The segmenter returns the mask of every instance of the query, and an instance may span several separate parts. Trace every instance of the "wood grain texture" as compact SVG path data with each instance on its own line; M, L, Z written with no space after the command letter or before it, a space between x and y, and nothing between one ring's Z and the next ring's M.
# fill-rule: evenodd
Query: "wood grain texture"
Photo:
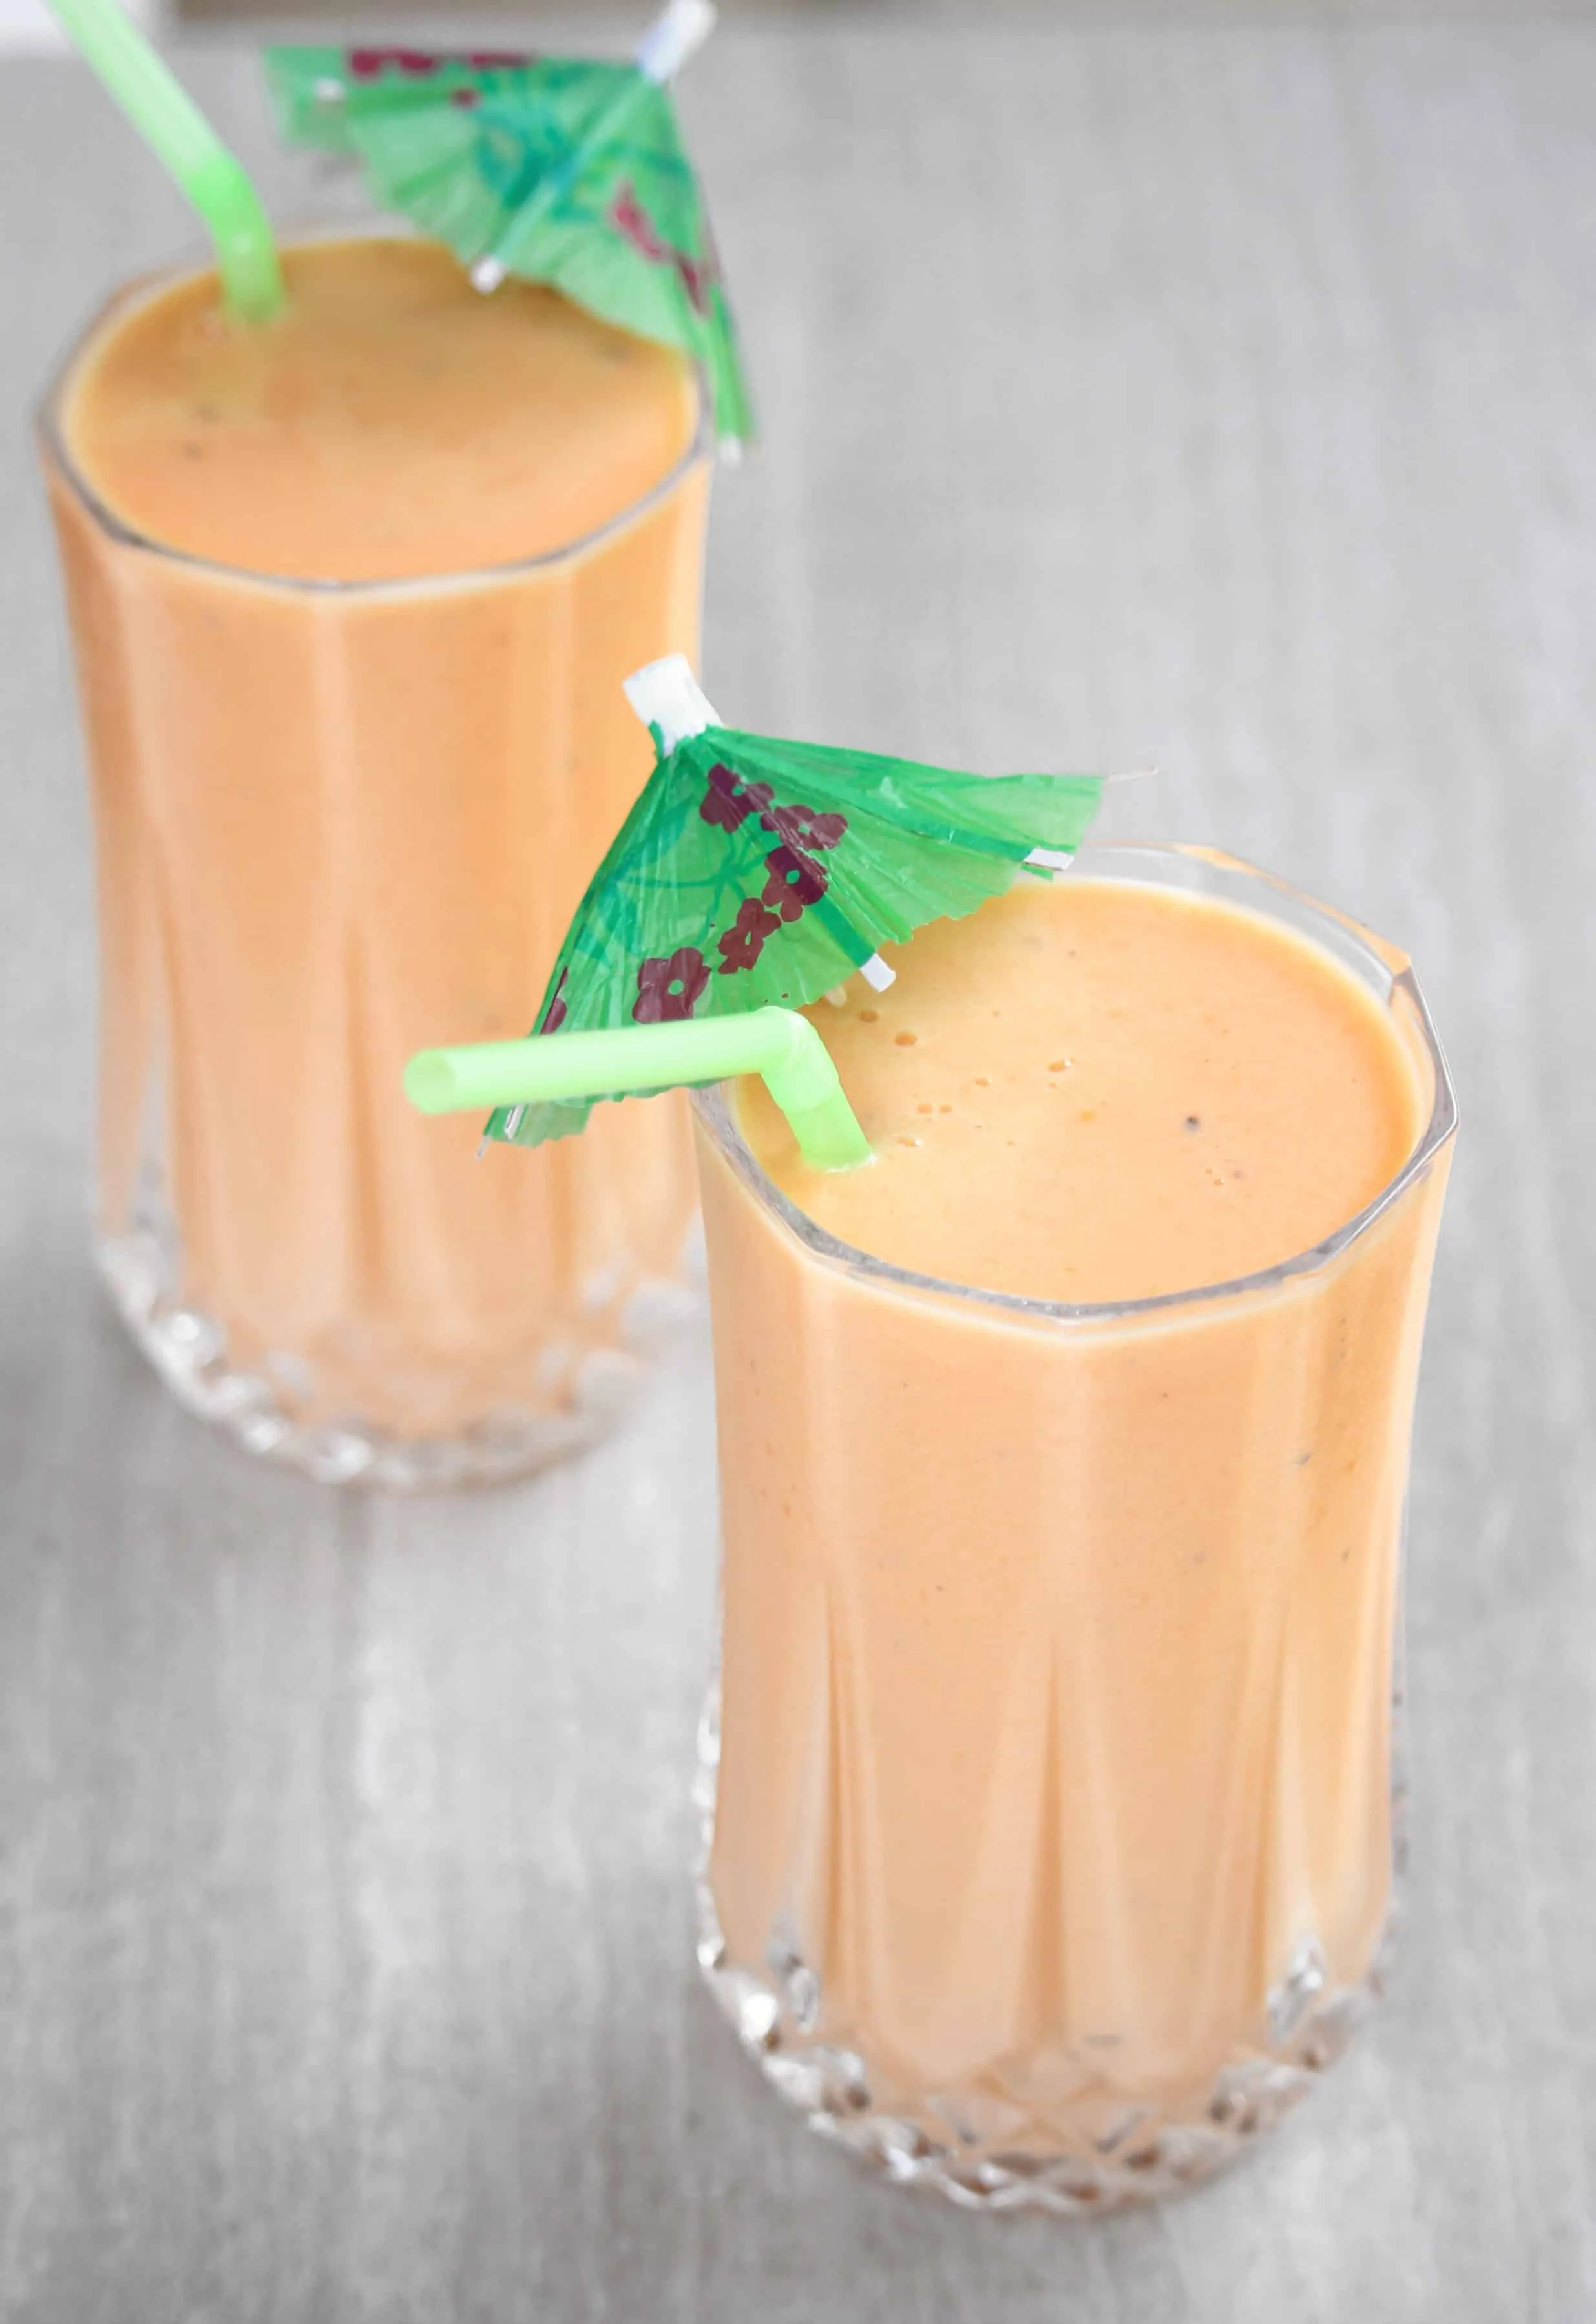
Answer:
M23 416L68 329L113 279L180 239L182 213L84 79L48 61L0 71L0 392L8 423L0 468L0 2314L11 2324L624 2324L1047 2323L1582 2324L1596 2317L1596 34L1571 28L892 27L830 14L813 24L733 23L686 91L761 392L767 447L719 492L708 681L739 722L986 765L1160 765L1114 807L1117 834L1217 840L1350 907L1414 949L1453 1056L1465 1115L1421 1396L1409 1609L1416 1839L1401 1972L1379 2029L1247 2170L1176 2208L1091 2227L975 2221L866 2183L771 2104L697 1990L690 1963L686 1767L712 1620L714 1524L706 1355L698 1337L609 1451L524 1490L414 1508L335 1496L253 1467L176 1413L115 1333L83 1259L92 1003L90 862L66 650ZM273 156L251 66L206 50L193 77L284 207L329 207L309 165Z

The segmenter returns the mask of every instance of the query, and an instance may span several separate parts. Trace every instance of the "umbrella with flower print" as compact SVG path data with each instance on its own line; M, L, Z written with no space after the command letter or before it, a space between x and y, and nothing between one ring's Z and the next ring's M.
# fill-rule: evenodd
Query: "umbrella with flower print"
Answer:
M455 252L484 292L511 274L547 284L616 326L680 348L702 366L710 385L718 434L728 442L748 438L752 424L733 328L700 189L682 139L668 84L715 22L711 0L671 0L631 62L552 58L493 51L441 52L404 48L275 47L267 51L267 74L281 129L291 142L359 158L378 199Z
M1100 802L1100 776L1029 774L987 778L890 758L760 736L721 726L679 655L629 679L626 691L656 738L656 768L590 884L562 945L535 1024L538 1034L665 1023L811 1003L857 971L880 987L892 979L878 951L935 918L961 917L1008 887L1025 866L1055 871L1068 864ZM490 1120L489 1136L530 1145L582 1129L594 1100L586 1097L500 1109Z

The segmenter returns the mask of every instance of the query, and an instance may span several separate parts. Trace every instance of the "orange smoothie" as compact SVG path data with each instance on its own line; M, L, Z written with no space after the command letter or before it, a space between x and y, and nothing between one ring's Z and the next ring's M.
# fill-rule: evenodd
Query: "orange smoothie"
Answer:
M759 1084L706 1103L701 1149L715 1317L724 1535L721 1757L706 1908L710 1977L778 2080L819 2122L891 2168L978 2202L1121 2200L1212 2170L1333 2052L1366 1995L1390 1905L1393 1641L1412 1400L1452 1115L1422 1007L1401 957L1227 861L1158 849L1088 851L1072 877L1019 888L963 923L934 925L895 957L896 984L812 1010L878 1157L855 1174L810 1173Z
M512 281L484 299L447 254L427 243L388 237L307 244L286 252L287 311L263 329L227 319L210 273L133 290L88 333L45 418L45 456L69 588L94 781L102 906L101 1247L108 1275L134 1328L186 1397L254 1443L318 1471L419 1482L530 1466L586 1434L623 1366L626 1308L642 1284L673 1274L693 1198L683 1112L674 1106L615 1108L583 1144L477 1158L477 1125L420 1121L399 1096L401 1063L419 1042L525 1033L564 926L650 761L620 680L643 660L697 648L708 464L696 381L679 355L609 327L551 292Z

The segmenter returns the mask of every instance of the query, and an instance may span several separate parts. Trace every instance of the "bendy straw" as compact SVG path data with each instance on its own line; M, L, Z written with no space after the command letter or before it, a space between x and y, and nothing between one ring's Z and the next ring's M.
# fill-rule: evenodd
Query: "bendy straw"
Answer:
M744 1014L539 1036L527 1039L423 1051L411 1058L403 1075L406 1094L422 1112L512 1108L533 1102L595 1100L702 1084L756 1072L786 1117L806 1162L816 1170L848 1170L872 1159L870 1146L843 1090L833 1060L812 1024L794 1010L768 1005Z
M242 168L148 41L113 0L47 0L53 13L84 59L196 208L213 238L226 304L241 318L255 324L269 320L282 306L284 292L277 252L263 207Z

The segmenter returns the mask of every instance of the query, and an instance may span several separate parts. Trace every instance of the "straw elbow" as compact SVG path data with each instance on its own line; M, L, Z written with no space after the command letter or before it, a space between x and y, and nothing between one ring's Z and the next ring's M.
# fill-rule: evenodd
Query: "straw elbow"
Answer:
M231 152L217 144L197 157L189 172L188 191L210 226L227 305L244 320L256 325L271 320L284 305L285 292L280 260L267 217L251 181Z
M873 1158L872 1149L848 1101L835 1063L816 1027L798 1012L773 1008L765 1013L772 1019L772 1037L780 1041L780 1055L772 1054L764 1074L770 1093L789 1120L807 1160L814 1167L829 1170L854 1168Z
M772 1006L761 1013L770 1020L771 1040L770 1068L780 1079L784 1100L798 1108L821 1104L841 1086L836 1068L820 1034L808 1019L794 1010Z

